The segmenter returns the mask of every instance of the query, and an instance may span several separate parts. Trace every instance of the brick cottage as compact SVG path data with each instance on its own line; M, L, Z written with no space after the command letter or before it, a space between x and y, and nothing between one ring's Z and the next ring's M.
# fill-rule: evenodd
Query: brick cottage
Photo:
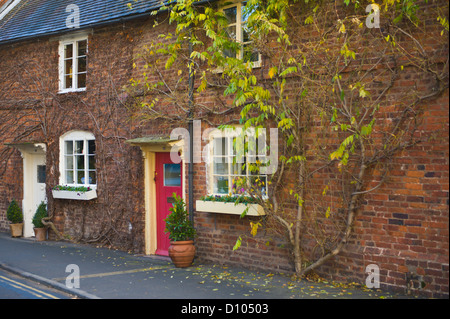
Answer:
M164 222L174 192L184 197L198 234L195 240L199 260L288 273L295 270L292 243L286 230L272 219L269 210L263 204L251 206L246 217L240 217L246 206L207 200L204 196L224 197L236 191L236 179L257 180L262 198L280 197L276 204L289 214L295 214L303 205L288 192L299 185L294 173L301 164L284 169L282 157L278 157L276 171L265 174L236 162L236 135L226 136L214 128L224 124L241 127L241 110L230 95L224 96L227 78L217 69L211 71L207 81L201 73L209 68L200 62L194 78L180 54L173 69L165 68L168 55L164 55L163 46L175 43L176 23L169 23L170 10L153 11L162 7L159 1L0 0L0 230L9 231L6 210L13 198L20 203L24 214L24 237L34 237L31 221L38 204L46 200L51 220L57 231L49 231L49 241L61 237L78 242L104 245L138 254L166 256L169 244ZM305 106L308 129L304 129L305 159L310 162L310 183L304 194L306 210L323 215L309 215L302 232L304 262L320 251L328 253L337 239L321 241L311 229L328 230L330 216L336 216L339 225L346 225L341 215L355 192L364 196L355 201L356 217L349 227L352 231L339 252L314 270L320 275L335 280L365 283L367 265L376 265L380 272L381 288L401 291L412 290L426 297L448 297L449 264L448 33L432 13L449 11L447 1L427 1L418 11L426 22L420 32L412 34L384 27L367 31L374 38L382 31L386 43L396 35L396 50L406 55L398 58L395 54L375 56L382 50L367 50L368 59L352 55L351 47L341 46L335 51L344 58L336 65L344 67L333 83L348 81L357 76L356 67L361 67L369 84L347 89L360 94L355 101L370 93L381 113L374 135L377 142L402 125L413 130L407 148L394 145L382 163L366 174L367 188L347 193L344 175L335 158L323 167L313 159L321 152L331 153L340 147L318 107L334 103L325 99L332 91L314 92L293 72L289 75L277 73L289 97L279 103L301 102L307 92L317 93ZM333 45L322 52L320 42L328 37L320 34L303 11L305 4L298 2L289 7L288 28L292 42L287 52L280 52L275 36L269 34L263 46L246 34L245 2L198 1L198 6L216 8L225 14L233 37L245 47L255 44L256 49L247 54L231 50L219 55L245 60L255 75L253 82L269 83L276 71L270 64L288 54L317 46L313 72L317 81L324 70L325 52L333 52ZM279 154L287 158L291 155L283 133L278 130ZM346 12L344 1L337 7L331 2L322 4L324 12ZM244 163L268 157L267 153L245 153ZM56 185L90 188L88 192L55 190ZM350 34L349 24L346 28L330 29L330 34ZM194 50L185 42L181 52L189 58ZM169 155L174 146L179 150L180 162ZM396 141L407 135L405 129L394 136ZM268 128L265 132L272 142L276 139ZM308 205L308 198L323 198ZM277 89L266 85L274 97ZM241 248L233 250L239 238ZM206 41L205 35L199 33L198 38ZM343 105L347 98L341 94Z

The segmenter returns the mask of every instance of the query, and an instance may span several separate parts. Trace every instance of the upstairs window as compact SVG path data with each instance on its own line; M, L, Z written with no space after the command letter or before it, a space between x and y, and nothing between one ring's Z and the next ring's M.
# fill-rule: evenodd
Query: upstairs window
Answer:
M83 37L66 40L60 42L59 53L60 59L59 63L60 85L60 92L64 93L65 92L83 91L86 89L87 67L87 60L88 44L87 37Z
M222 11L228 20L227 33L228 37L240 44L240 50L229 49L224 51L224 55L227 57L235 57L244 61L245 62L251 62L254 67L261 67L261 54L253 48L253 42L251 38L252 30L247 27L247 21L250 14L246 9L245 11L246 2L239 2L223 7Z

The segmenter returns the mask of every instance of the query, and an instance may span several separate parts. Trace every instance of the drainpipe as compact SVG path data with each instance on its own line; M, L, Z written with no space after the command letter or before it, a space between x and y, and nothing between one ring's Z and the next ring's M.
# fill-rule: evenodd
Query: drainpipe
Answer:
M188 186L189 214L189 219L192 223L194 222L193 205L193 177L194 169L193 171L194 147L194 131L193 126L194 114L193 110L194 100L194 73L193 66L190 64L193 62L190 58L189 63L189 94L188 98L189 110L189 132L190 142L189 140L190 145L188 171ZM191 40L192 32L190 29L189 34L189 55L190 57L193 50L193 48Z

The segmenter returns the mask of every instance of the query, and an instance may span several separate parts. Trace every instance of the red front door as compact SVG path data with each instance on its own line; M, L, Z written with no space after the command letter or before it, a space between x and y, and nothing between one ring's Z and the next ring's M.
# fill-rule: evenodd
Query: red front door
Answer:
M169 235L165 233L165 222L164 220L170 212L169 208L173 207L172 203L173 193L175 193L179 196L182 196L182 164L174 164L171 160L170 153L156 153L156 174L155 178L156 186L156 194L157 226L157 247L156 254L159 255L168 256L168 249L170 245Z

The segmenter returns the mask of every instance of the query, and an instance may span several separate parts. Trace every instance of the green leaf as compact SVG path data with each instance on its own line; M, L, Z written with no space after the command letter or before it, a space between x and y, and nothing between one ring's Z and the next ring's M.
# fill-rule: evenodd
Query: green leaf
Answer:
M368 91L366 91L364 87L361 87L359 90L359 96L363 98L364 98L371 95L370 94Z
M272 67L269 71L268 75L270 79L271 79L275 76L277 72L277 68L276 67Z
M237 240L233 248L233 251L235 251L240 248L242 241L241 235Z
M306 25L311 24L315 21L314 20L312 16L308 16L305 20L305 22L304 22Z

